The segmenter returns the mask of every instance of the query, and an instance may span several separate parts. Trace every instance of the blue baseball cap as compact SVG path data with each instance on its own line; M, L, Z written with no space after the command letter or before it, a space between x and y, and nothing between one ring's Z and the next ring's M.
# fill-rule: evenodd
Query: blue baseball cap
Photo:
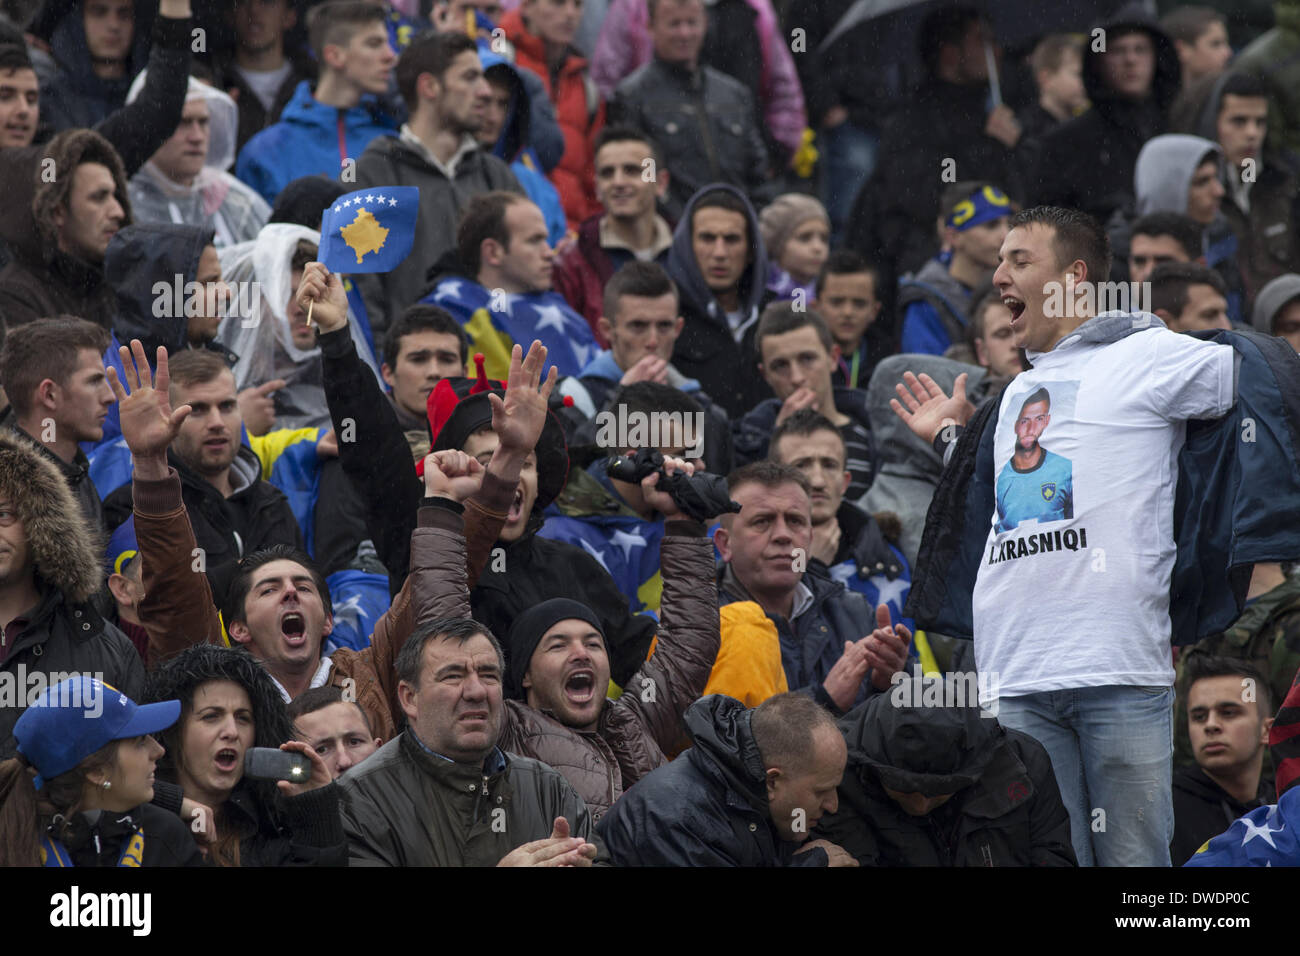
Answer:
M994 186L984 186L956 205L945 218L945 225L962 232L989 221L1011 215L1013 211L1009 197Z
M45 782L73 769L84 759L112 741L156 733L172 725L179 719L181 707L179 699L140 706L108 683L85 675L77 675L44 690L17 720L13 733L18 742L18 750L37 771L36 788L41 789Z

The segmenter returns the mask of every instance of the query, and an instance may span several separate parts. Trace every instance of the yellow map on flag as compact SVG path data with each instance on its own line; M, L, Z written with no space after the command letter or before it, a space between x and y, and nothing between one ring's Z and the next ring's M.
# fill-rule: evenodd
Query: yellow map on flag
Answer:
M340 233L345 242L357 257L357 265L361 264L366 253L377 252L383 248L390 230L382 226L367 209L359 209L353 222L346 226L340 228Z

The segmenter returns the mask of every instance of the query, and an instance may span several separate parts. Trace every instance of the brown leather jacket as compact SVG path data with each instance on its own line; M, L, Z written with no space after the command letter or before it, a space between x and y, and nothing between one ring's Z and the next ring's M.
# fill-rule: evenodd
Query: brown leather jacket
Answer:
M634 675L619 698L605 705L595 732L582 732L559 723L553 716L516 701L506 701L506 713L499 744L501 750L537 759L559 771L580 795L597 821L632 784L669 760L666 754L680 750L683 711L698 698L706 684L719 648L719 623L712 544L699 524L689 521L672 521L661 544L661 569L664 587L656 649L644 666ZM412 601L422 617L470 616L470 602L463 572L466 565L465 540L460 534L439 528L417 530L413 536L413 556L422 562L412 568ZM426 550L425 543L436 539L437 549Z
M191 571L196 544L182 500L180 478L172 468L166 480L133 480L135 532L141 553L144 595L139 610L140 618L150 637L149 665L171 658L192 643L226 644L206 575ZM427 537L429 528L453 529L462 543L463 518L454 510L433 506L420 507L417 531L413 535L411 573L388 610L376 624L370 647L360 651L341 649L333 653L329 682L354 697L367 714L374 734L384 741L394 739L405 720L398 701L394 663L400 648L422 618L415 614L411 601L412 579L431 572L434 562L438 572L466 589L471 585L465 569L463 544L458 572L428 558L429 552L438 550L439 541ZM505 486L489 473L479 494L465 502L467 532L483 562L506 511L498 505L506 495ZM484 507L482 499L499 507Z

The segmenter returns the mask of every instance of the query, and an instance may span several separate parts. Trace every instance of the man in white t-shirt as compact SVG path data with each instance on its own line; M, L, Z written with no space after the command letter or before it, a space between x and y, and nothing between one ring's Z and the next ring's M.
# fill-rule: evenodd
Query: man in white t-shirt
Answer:
M1047 748L1071 818L1072 837L1080 865L1169 865L1168 844L1173 832L1171 785L1173 678L1169 597L1175 554L1173 516L1179 457L1188 420L1224 416L1234 404L1234 349L1172 332L1149 313L1093 313L1112 258L1105 233L1092 218L1073 210L1042 206L1019 213L1001 249L994 283L1012 314L1013 336L1033 366L1015 378L1001 396L994 433L994 474L1009 466L1017 447L1016 427L1028 400L1049 391L1052 451L1070 462L1070 511L1046 508L1060 491L1059 479L1042 481L1043 512L1006 528L993 513L972 597L974 647L978 670L996 697L997 717L1004 725L1033 735ZM893 409L921 437L951 442L973 413L960 376L950 398L934 383L908 374Z

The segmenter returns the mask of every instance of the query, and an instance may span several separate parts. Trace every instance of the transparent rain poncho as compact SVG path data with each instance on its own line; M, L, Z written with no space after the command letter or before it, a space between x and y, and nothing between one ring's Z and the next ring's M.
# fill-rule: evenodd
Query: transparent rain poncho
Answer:
M301 349L293 342L287 310L293 290L291 264L298 241L306 240L318 246L319 232L296 224L272 223L262 229L256 240L218 250L224 279L232 287L232 301L218 331L217 340L240 356L233 369L239 390L283 378L288 384L274 394L278 428L330 427L330 419L323 386L320 348ZM349 330L358 353L379 380L376 361L355 317L350 314Z
M213 228L218 248L254 239L270 215L270 208L262 197L227 171L235 161L238 117L236 103L223 91L190 77L186 103L201 99L207 103L209 114L209 147L205 164L192 185L187 186L171 180L150 160L130 180L128 187L134 218L141 222L172 222ZM127 102L133 102L142 88L148 71L141 71L128 93Z

